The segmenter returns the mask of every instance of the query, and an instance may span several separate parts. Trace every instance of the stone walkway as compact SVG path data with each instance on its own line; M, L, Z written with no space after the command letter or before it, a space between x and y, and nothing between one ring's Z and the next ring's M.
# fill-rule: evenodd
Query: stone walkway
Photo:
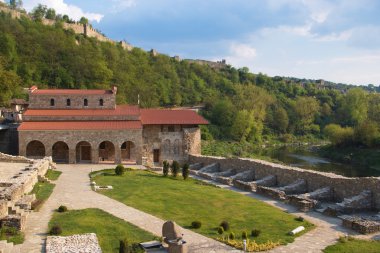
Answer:
M20 247L22 253L35 253L44 252L43 247L48 227L48 223L54 211L61 205L65 205L70 209L98 208L127 221L158 236L161 236L161 231L164 221L158 218L138 210L125 205L117 201L95 192L91 190L88 174L91 172L91 167L94 171L111 167L108 165L58 165L58 169L63 172L56 182L56 186L50 198L44 204L39 212L34 212L30 214L27 220L25 234L25 242ZM240 252L214 240L188 230L184 230L184 238L189 244L189 252L199 253L224 252Z
M239 193L262 201L294 215L303 217L307 220L316 225L316 228L309 232L299 237L297 237L293 243L283 246L278 247L268 252L275 253L319 253L328 246L336 243L338 238L347 234L362 239L373 239L379 237L379 233L368 235L360 235L353 231L345 228L341 226L342 221L340 219L326 216L316 212L309 212L307 213L299 212L295 207L273 199L251 192L244 191L237 188L199 177L193 176L195 178L216 185L221 188L228 189Z

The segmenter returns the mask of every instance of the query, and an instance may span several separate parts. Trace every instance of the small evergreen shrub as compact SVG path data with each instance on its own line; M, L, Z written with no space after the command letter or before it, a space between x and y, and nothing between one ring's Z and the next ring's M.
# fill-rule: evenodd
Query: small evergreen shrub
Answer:
M235 234L232 232L231 231L228 237L230 240L234 240L235 238Z
M62 233L62 229L59 225L55 225L50 229L49 234L52 235L60 235Z
M61 207L60 205L57 211L61 213L68 211L68 208L65 206L61 205Z
M191 224L192 228L197 229L201 228L202 224L201 221L193 221Z
M182 175L184 180L186 180L189 176L189 164L185 163L183 166L182 171Z
M115 174L119 176L123 175L126 171L126 168L121 164L120 164L116 166L115 170Z
M220 225L222 228L223 226L224 231L228 231L229 229L229 223L226 221L222 221Z
M254 237L258 237L260 235L261 231L257 229L253 229L251 232L251 236Z
M296 217L295 220L301 222L305 221L304 220L304 218L300 216L298 217Z
M177 177L180 167L179 163L177 161L173 161L171 167L171 172L173 177Z
M163 161L163 176L167 177L169 173L169 169L170 165L168 161L164 160L166 161Z
M218 229L218 234L222 235L224 233L224 229L221 225Z
M244 240L248 239L248 235L246 231L243 231L242 234L242 238L243 240L246 239Z
M122 240L120 240L119 243L119 253L130 253L129 249L128 240L126 239Z

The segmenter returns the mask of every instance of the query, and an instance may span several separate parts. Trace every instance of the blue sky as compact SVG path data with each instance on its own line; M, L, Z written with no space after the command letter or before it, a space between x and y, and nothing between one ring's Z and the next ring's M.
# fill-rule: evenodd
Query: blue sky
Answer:
M247 66L254 73L262 72L272 76L276 75L329 80L360 85L372 83L376 85L380 85L380 1L376 0L211 0L100 0L96 1L84 0L80 1L66 0L24 0L24 7L28 10L40 3L53 7L60 13L64 13L74 18L85 16L92 20L93 25L111 38L117 40L125 39L133 45L149 50L153 48L162 53L170 55L178 55L182 58L194 58L214 60L226 59L228 63L236 67Z

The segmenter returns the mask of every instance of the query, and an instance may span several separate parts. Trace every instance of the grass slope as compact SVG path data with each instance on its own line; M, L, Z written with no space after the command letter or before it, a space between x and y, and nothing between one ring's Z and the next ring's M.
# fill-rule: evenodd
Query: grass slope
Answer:
M53 181L57 180L62 173L61 171L60 171L49 169L45 175L45 177L49 179L49 180L53 180Z
M45 201L49 198L53 191L55 186L55 184L53 184L45 182L39 182L35 184L31 194L36 194L36 199L32 204L32 209L36 211L40 210L39 209Z
M173 220L182 226L189 228L192 221L202 221L202 227L194 231L213 238L218 238L217 229L222 220L227 220L230 224L231 229L239 238L243 230L249 233L253 229L257 229L261 230L261 235L255 240L259 243L267 242L269 240L276 242L286 243L294 241L294 237L286 234L291 230L301 225L306 226L306 231L311 229L313 225L307 222L299 222L294 220L295 217L265 203L229 190L220 189L213 186L202 185L199 181L193 179L189 179L185 181L181 179L165 178L156 174L144 171L132 171L128 172L123 176L114 176L113 172L110 171L104 175L96 176L94 179L98 185L112 185L115 189L101 191L101 193L128 205L166 220Z
M60 235L67 236L76 234L91 233L96 233L101 247L104 253L119 252L119 241L127 238L129 243L139 243L145 241L150 241L157 238L154 235L112 215L99 209L85 209L83 210L74 210L63 213L55 212L49 223L49 231L52 226L57 225L61 226L62 230L62 234Z
M344 242L338 242L337 244L330 246L329 246L322 252L329 253L379 253L380 251L380 241L369 241L359 240L353 239L355 240L351 240Z

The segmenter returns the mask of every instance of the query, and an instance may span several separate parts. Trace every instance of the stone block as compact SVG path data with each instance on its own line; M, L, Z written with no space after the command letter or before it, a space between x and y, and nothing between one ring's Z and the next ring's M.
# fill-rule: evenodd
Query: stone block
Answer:
M10 227L15 228L19 230L23 230L25 226L26 218L26 216L24 215L8 215L0 219L0 226L2 227L7 226L5 227Z

